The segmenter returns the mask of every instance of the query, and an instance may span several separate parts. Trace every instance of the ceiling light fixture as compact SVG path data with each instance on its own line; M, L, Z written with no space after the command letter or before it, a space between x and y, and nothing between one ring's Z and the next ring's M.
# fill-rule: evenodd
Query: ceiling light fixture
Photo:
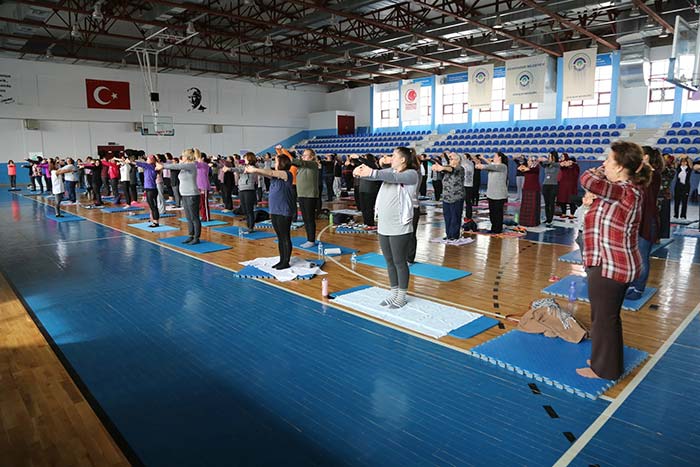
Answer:
M160 49L164 48L165 45L164 40L161 36L158 40L157 47Z
M515 40L513 40L511 45L511 49L518 49L519 47L519 45L517 41Z
M322 70L324 74L325 72L327 75L328 71L328 67L324 66Z
M496 33L492 33L490 36L490 42L495 42L499 41L498 35Z
M637 5L633 5L629 13L629 17L635 17L640 16L640 11L638 6Z
M384 72L385 68L384 69L384 64L380 64L378 68L379 73L380 72Z
M438 67L441 71L445 69L445 65L444 62L440 62L439 67Z
M400 58L400 56L398 52L396 51L394 51L392 59L395 60L399 60Z
M305 66L305 68L310 69L313 67L312 63L310 59L307 59Z
M101 8L102 2L98 1L94 6L92 14L92 18L97 21L102 21L104 17Z
M235 47L231 47L229 54L231 58L235 58L237 55L237 51Z
M438 42L437 49L437 51L444 51L445 49L444 44L442 42Z
M351 60L350 54L348 50L347 49L344 53L344 59L347 63L348 62Z
M264 45L267 47L272 47L273 45L273 43L270 35L267 35L265 40Z
M358 67L362 66L361 60L358 58L355 63L355 66Z
M71 37L76 38L78 38L80 35L80 31L77 23L74 23L72 26L71 33Z
M670 36L670 34L667 29L663 28L661 33L658 37L661 39L666 38Z
M574 30L572 36L570 37L574 40L577 40L581 38L581 36L578 30Z
M353 75L352 74L350 70L347 70L345 76L349 78Z
M319 83L323 82L323 76L319 75L318 77L318 81Z
M422 65L423 63L422 57L418 57L416 61L416 65Z
M561 30L561 24L556 20L554 21L553 21L551 25L551 30L554 31L552 32Z
M466 49L462 49L460 53L460 57L464 58L467 57L468 54Z
M55 43L52 43L47 49L45 54L45 58L48 59L52 59L53 57L53 53L52 51L55 46Z
M187 24L186 34L189 35L196 34L197 31L196 30L193 22L189 21Z
M498 14L496 18L495 24L493 25L493 29L499 30L504 28L503 27L502 19L500 14Z

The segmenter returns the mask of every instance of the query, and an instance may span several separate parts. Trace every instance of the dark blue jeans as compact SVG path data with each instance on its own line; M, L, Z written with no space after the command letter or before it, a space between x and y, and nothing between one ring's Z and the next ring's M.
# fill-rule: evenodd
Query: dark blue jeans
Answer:
M461 218L464 200L460 200L455 202L450 203L443 201L443 213L446 225L446 235L448 239L456 239L461 237L460 232L462 223Z
M642 270L640 276L629 285L642 293L645 289L649 275L650 269L650 258L651 250L654 245L655 244L645 239L641 236L638 237L638 247L642 260ZM655 237L656 229L656 225L654 221L652 221L651 230L651 238Z

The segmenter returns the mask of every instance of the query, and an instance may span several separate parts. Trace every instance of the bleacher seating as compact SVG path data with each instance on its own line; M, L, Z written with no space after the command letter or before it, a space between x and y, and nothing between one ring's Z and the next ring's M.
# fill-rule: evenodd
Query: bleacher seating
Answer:
M691 122L691 121L682 122L676 121L671 124L670 128L666 130L665 135L658 138L656 144L662 147L662 152L672 154L696 154L700 153L700 121Z
M423 139L431 132L427 130L422 131L386 132L360 135L342 136L330 135L332 136L318 136L304 144L295 146L297 150L312 149L320 154L331 153L345 154L354 153L382 153L389 152L399 146L409 146Z

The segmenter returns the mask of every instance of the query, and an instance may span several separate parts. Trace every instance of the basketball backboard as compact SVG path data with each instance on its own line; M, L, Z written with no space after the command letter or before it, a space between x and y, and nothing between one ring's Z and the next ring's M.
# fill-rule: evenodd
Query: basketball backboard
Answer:
M142 125L141 134L144 136L174 136L175 132L172 117L157 115L142 115Z
M681 16L676 16L673 44L668 71L667 81L690 91L698 91L700 88L700 69L698 61L698 30L691 27Z

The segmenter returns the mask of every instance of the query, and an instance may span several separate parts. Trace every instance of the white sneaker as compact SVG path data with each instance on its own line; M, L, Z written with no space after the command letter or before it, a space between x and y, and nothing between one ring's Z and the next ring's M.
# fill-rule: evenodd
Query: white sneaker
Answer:
M300 245L301 248L310 248L315 246L317 244L314 242L308 241Z

